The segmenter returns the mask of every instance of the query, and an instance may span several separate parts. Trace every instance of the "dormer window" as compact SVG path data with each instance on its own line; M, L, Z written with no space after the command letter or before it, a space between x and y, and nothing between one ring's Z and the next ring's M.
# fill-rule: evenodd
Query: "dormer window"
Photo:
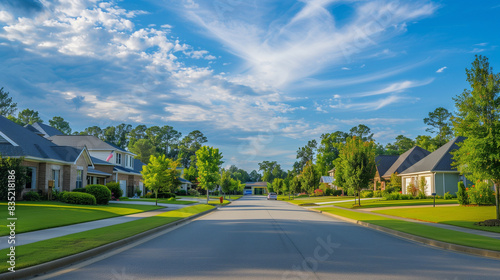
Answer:
M116 164L117 164L121 165L122 161L121 162L122 156L120 153L117 153L116 156Z

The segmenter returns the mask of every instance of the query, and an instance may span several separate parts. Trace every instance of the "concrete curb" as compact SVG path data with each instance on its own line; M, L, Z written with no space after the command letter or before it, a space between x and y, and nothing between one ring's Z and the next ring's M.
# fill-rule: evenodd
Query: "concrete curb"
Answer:
M167 229L212 212L218 209L218 207L214 207L214 208L177 221L154 228L130 237L82 252L55 260L12 272L5 272L0 275L0 279L19 279L31 277L43 274L56 269L71 265L72 264L86 260L95 256L137 241L138 239L146 237Z
M372 224L365 222L344 217L330 213L319 210L306 208L307 210L315 212L341 220L359 225L379 231L402 238L427 245L447 250L478 256L492 258L496 259L500 259L500 251L496 251L471 247L449 243L426 238L411 234L395 230Z

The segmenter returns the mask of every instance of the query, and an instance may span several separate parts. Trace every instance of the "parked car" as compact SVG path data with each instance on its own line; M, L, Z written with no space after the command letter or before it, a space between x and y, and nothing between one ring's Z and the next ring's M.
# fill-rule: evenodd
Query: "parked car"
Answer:
M277 200L277 194L273 192L272 192L268 194L267 199L268 200Z

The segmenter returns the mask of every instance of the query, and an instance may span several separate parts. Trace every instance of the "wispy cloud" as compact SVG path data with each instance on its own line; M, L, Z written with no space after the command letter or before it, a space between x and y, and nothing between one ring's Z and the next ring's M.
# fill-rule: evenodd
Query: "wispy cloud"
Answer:
M378 90L359 93L350 95L350 96L355 97L363 97L393 93L399 93L411 88L422 86L430 84L433 80L434 79L427 79L429 80L421 81L406 81L393 83L383 88Z
M446 69L448 68L445 66L441 68L440 68L435 72L437 73L441 73Z

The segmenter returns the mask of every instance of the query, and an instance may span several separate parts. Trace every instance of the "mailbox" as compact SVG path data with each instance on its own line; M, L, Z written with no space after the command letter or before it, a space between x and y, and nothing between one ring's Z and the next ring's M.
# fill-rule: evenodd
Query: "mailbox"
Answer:
M50 188L54 188L55 182L54 180L48 180L48 187Z

